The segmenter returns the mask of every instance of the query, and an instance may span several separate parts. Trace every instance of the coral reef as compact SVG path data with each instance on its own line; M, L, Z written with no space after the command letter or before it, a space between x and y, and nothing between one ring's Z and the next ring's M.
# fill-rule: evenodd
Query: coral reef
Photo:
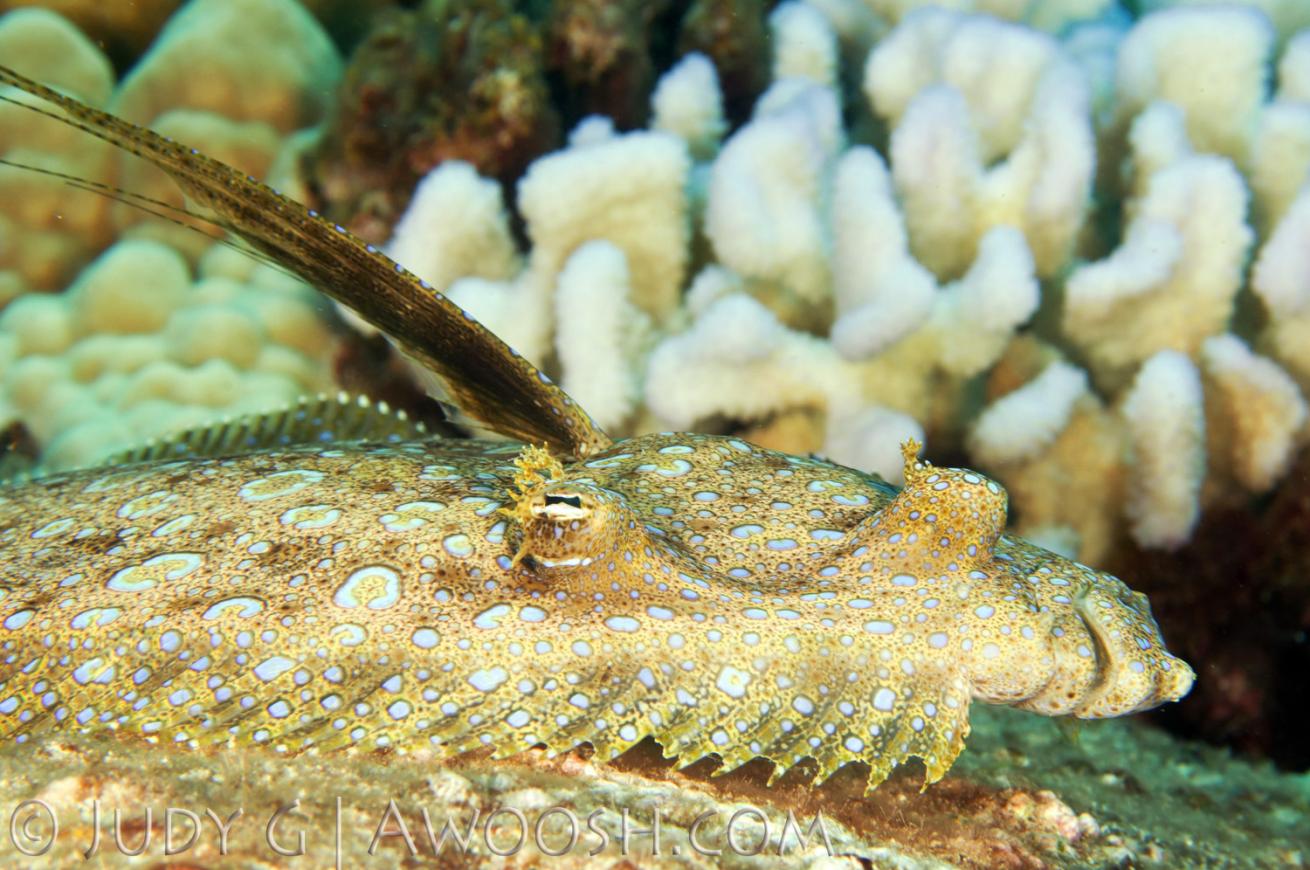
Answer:
M429 0L418 9L383 15L350 60L328 128L308 156L306 169L326 212L364 238L380 243L421 175L444 160L468 161L484 174L507 183L518 177L532 158L557 144L559 119L548 98L541 37L527 16L509 2L473 3L463 0Z
M699 0L690 4L599 0L518 4L500 0L427 0L416 9L379 16L350 61L331 120L306 162L306 177L320 209L370 241L381 244L409 200L420 177L446 160L462 160L510 190L534 159L560 146L562 129L598 114L620 129L635 129L647 121L657 69L670 65L676 54L703 51L717 63L729 117L742 119L767 80L768 47L761 0Z
M148 438L220 418L289 405L301 396L332 389L329 360L335 342L321 314L316 294L306 286L219 247L205 258L194 281L187 261L172 248L147 238L118 241L87 268L64 294L27 294L0 311L0 420L22 420L42 447L41 466L51 469L85 466Z
M138 0L129 4L119 3L103 3L96 0L3 0L0 4L0 13L28 7L39 7L55 13L71 22L114 59L125 62L136 58L156 36L165 22L182 5L182 0Z
M1099 3L1027 27L984 14L905 7L872 24L861 3L782 3L772 14L771 81L746 122L734 127L711 59L687 54L661 76L653 92L650 131L619 133L594 120L578 125L567 148L533 162L512 204L532 245L514 254L508 212L488 211L493 196L446 192L439 209L478 216L462 231L497 240L494 270L458 275L459 253L417 222L398 228L389 249L563 381L614 432L691 428L733 431L773 448L809 451L899 480L895 441L926 435L930 454L953 456L995 474L1011 493L1012 520L1023 535L1091 563L1108 560L1164 598L1161 623L1201 661L1214 661L1216 680L1170 719L1193 732L1303 765L1305 741L1293 735L1285 685L1303 666L1295 639L1303 628L1303 594L1269 587L1295 587L1295 540L1274 524L1238 522L1265 499L1295 497L1299 478L1290 470L1307 437L1310 349L1310 36L1289 27L1295 8L1176 3L1132 21ZM1239 576L1252 578L1232 608L1208 617L1200 602ZM1275 616L1264 611L1272 596L1289 604Z
M67 186L63 178L0 166L0 303L9 302L0 313L0 424L22 423L41 448L41 466L50 469L80 466L179 427L287 404L301 395L333 388L330 362L336 345L325 310L313 290L216 242L222 231L186 216L183 196L163 175L89 137L5 103L0 110L0 150L6 160L126 190L126 196ZM129 75L118 84L106 57L68 21L45 9L22 9L0 17L0 45L6 59L82 98L147 123L182 141L202 142L208 152L253 174L295 181L275 164L295 143L292 132L319 119L341 65L335 49L311 16L292 0L199 0L174 16Z
M1064 29L1060 37L983 14L885 3L884 34L862 60L861 101L887 132L878 151L850 127L849 47L878 28L848 4L791 2L772 11L772 82L755 103L751 119L729 134L712 61L690 53L663 75L654 90L651 132L620 133L597 119L578 124L567 147L530 165L513 204L531 243L516 267L507 214L488 211L491 193L437 180L458 170L439 166L417 194L411 214L471 213L461 233L495 240L495 255L459 276L460 246L429 217L399 226L388 249L561 378L607 427L623 432L727 425L795 452L811 450L897 480L897 459L881 446L899 436L926 434L931 452L966 453L1011 487L1018 529L1087 560L1102 558L1127 538L1155 548L1180 546L1206 508L1267 492L1285 473L1306 435L1305 246L1297 244L1310 211L1296 197L1310 157L1301 40L1286 40L1276 95L1265 94L1265 68L1273 63L1278 31L1251 7L1167 9L1128 23L1112 15ZM1052 29L1105 10L1098 4L1069 4L1036 25ZM610 294L575 289L594 268L608 276ZM1205 57L1216 87L1198 88L1189 73ZM602 328L608 335L583 351L577 340Z

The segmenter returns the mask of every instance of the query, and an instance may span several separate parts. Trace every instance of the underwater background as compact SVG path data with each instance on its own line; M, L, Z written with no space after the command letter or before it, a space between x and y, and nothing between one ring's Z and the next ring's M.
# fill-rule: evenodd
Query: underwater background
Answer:
M419 3L270 0L0 3L0 63L232 164L337 221L448 295L555 379L615 437L670 429L727 433L793 454L813 453L901 483L900 442L917 437L932 461L983 470L1008 488L1013 531L1120 578L1147 595L1170 648L1198 672L1191 694L1160 712L1066 729L1043 717L976 706L968 748L946 779L921 794L917 764L864 797L861 777L846 769L820 788L791 775L769 790L759 764L711 780L708 761L677 772L648 744L605 766L577 757L496 762L477 756L428 766L369 756L285 759L258 753L174 754L106 738L69 739L0 753L0 813L36 796L58 808L69 837L41 859L62 867L88 842L90 798L156 808L238 802L250 813L299 797L314 863L330 863L332 843L312 835L344 794L361 837L347 838L346 866L387 866L407 856L402 841L365 849L389 798L437 808L664 806L673 830L710 808L752 807L829 815L837 856L814 846L789 857L798 866L1291 866L1310 864L1310 412L1310 3L832 0L613 0ZM186 200L162 174L101 142L7 103L0 104L0 158L151 197L149 209L13 165L0 165L0 424L7 440L0 476L79 468L174 431L342 390L384 400L441 433L454 432L413 368L350 313L178 212ZM182 857L195 866L280 866L255 827L235 832L230 856L209 836ZM766 858L642 854L637 866L760 865ZM544 857L545 866L615 866L618 855ZM0 864L30 861L0 836Z

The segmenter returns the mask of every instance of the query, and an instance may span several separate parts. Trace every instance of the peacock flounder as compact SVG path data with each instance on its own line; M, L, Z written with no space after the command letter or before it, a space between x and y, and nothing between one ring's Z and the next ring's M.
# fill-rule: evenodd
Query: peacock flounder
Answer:
M452 401L480 424L538 446L408 437L382 409L374 415L391 439L279 447L268 426L247 427L247 440L191 435L132 457L146 461L50 476L0 490L0 736L22 742L41 732L117 729L185 747L254 742L291 752L352 746L449 754L488 745L501 757L541 744L554 754L588 741L607 760L648 735L685 763L716 753L728 770L758 756L775 762L775 776L808 756L824 778L849 760L869 763L871 788L910 756L924 759L929 783L942 777L964 745L971 699L1088 718L1127 714L1183 697L1194 679L1189 667L1166 651L1145 599L1114 578L1003 534L1007 500L1001 486L969 470L930 467L905 446L906 487L820 460L787 455L726 437L672 432L611 442L567 396L450 302L344 231L225 166L0 68L0 80L56 104L61 118L164 167L226 228L365 316L441 379Z

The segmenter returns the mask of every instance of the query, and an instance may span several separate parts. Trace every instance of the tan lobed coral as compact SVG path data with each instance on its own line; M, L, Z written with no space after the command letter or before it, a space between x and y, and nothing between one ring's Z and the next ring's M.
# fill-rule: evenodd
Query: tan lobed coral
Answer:
M23 423L35 438L47 469L79 466L178 428L292 403L299 396L331 389L332 334L316 292L222 245L222 232L169 210L187 207L179 191L160 174L90 138L7 103L0 107L0 152L6 160L128 190L116 199L69 187L62 178L0 165L0 306L0 370L0 424ZM289 180L287 155L297 142L292 132L319 119L341 66L336 50L311 16L292 0L197 0L173 17L125 81L116 84L108 59L68 21L45 9L22 9L0 17L0 48L7 62L89 101L150 125L254 174Z
M137 0L131 3L103 3L96 0L3 0L0 4L0 13L30 7L43 8L56 13L72 22L96 44L117 58L137 56L152 41L164 23L181 5L182 0Z

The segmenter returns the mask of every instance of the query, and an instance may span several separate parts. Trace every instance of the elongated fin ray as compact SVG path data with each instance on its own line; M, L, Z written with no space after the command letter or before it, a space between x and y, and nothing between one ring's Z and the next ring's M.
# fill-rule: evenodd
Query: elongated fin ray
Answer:
M291 445L361 440L384 442L421 439L429 434L424 424L408 417L404 411L393 410L384 402L374 402L363 396L353 396L343 392L333 396L323 395L303 398L293 406L264 413L236 417L210 425L186 429L110 456L102 465L118 465L155 460L226 456L285 448Z
M581 458L611 443L590 417L557 386L468 314L370 245L365 245L340 227L233 168L156 133L86 105L0 65L0 84L8 84L58 106L64 115L22 105L98 137L161 168L201 205L212 210L219 222L320 290L356 311L440 379L450 399L472 418L504 435L526 441L547 444L554 452Z
M0 165L56 179L74 189L100 196L202 236L212 242L231 249L259 263L294 278L299 278L276 260L261 252L253 249L239 237L232 237L225 226L212 217L196 213L175 205L97 181L6 159L0 159ZM0 97L0 101L21 105L18 101ZM218 232L208 232L205 227L213 227Z

